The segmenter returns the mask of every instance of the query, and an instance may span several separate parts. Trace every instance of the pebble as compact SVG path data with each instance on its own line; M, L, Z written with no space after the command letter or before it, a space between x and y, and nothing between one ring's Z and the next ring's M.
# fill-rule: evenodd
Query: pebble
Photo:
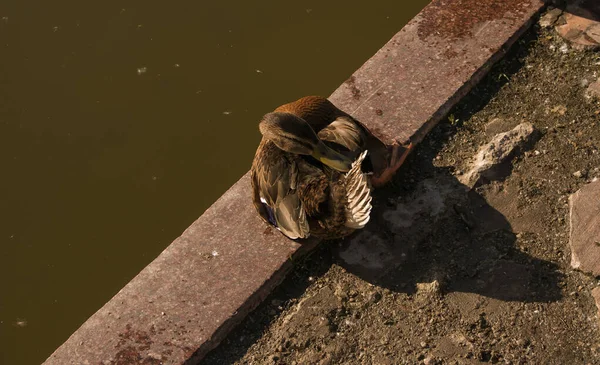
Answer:
M435 280L433 282L429 283L418 283L416 284L417 290L418 293L423 294L439 294L440 292L440 286L439 281Z
M424 364L427 365L433 365L437 363L436 359L433 356L429 355L423 361Z
M562 116L563 114L564 116L568 109L563 105L558 105L549 110L553 113L556 113Z
M585 96L589 99L593 98L597 98L600 99L600 80L596 80L596 81L590 84L589 85L586 91Z
M497 180L503 177L506 171L500 168L500 165L509 161L518 154L522 154L539 135L533 124L525 122L520 124L508 132L496 134L490 142L480 148L471 164L471 169L465 174L459 177L460 182L472 188L481 182Z
M370 301L370 303L374 304L380 301L382 297L382 294L378 292L376 292L372 294L369 301Z
M554 25L558 19L558 17L562 14L562 10L558 8L556 8L547 12L540 18L539 23L541 27L546 28L550 27Z

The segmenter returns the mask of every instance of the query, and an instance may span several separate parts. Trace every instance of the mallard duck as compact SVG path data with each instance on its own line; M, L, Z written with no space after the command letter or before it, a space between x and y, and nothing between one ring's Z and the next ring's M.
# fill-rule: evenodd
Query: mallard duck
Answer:
M266 114L258 125L263 138L257 149L251 169L251 181L253 192L253 202L261 217L291 239L300 239L312 236L330 239L343 237L365 226L369 220L371 209L371 185L377 187L389 181L411 150L412 144L405 149L396 144L389 149L362 124L336 107L326 99L318 96L309 96L279 107L273 112Z

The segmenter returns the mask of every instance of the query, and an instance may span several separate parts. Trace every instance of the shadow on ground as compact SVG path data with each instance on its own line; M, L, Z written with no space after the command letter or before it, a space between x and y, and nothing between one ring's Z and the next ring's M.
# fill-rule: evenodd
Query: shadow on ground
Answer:
M398 292L415 293L417 283L428 283L437 280L443 292L468 292L506 301L539 302L557 301L561 298L560 275L555 264L534 258L515 247L516 238L507 219L488 204L480 195L460 184L449 170L429 166L434 175L419 182L410 195L399 197L389 197L385 193L376 200L375 215L367 228L334 248L337 263L352 273L373 284Z
M510 77L522 67L522 61L528 53L528 47L518 47L511 51L469 95L451 112L454 123L443 122L436 127L418 148L392 186L376 193L372 221L367 227L334 248L337 263L368 282L397 292L414 293L417 283L438 281L443 292L470 292L505 301L544 302L558 301L561 297L560 275L555 264L532 257L515 246L516 237L508 220L486 202L484 198L460 183L454 175L454 168L438 168L432 163L446 142L462 127L461 122L467 120L489 102ZM523 46L537 39L534 32L528 32L518 43Z

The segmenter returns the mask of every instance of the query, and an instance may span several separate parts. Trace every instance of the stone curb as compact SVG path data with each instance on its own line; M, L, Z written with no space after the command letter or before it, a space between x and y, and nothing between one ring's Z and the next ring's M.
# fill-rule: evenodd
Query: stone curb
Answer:
M309 241L301 244L287 240L260 220L251 203L249 177L247 173L235 184L177 239L88 320L46 360L44 364L195 364L222 341L229 332L278 285L292 266L293 258L309 251L317 245L318 241ZM363 122L387 143L397 139L419 141L482 77L528 27L532 18L545 6L541 0L460 0L449 2L434 0L330 96L331 101Z

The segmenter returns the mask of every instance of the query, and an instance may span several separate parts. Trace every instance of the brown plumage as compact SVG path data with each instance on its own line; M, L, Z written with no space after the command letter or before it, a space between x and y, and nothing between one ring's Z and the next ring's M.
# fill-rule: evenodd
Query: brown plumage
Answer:
M271 113L266 114L259 125L263 138L256 152L251 171L254 205L262 218L292 239L314 236L322 238L337 238L345 236L368 223L371 207L369 179L364 167L375 172L375 176L383 176L388 166L389 150L380 140L373 136L365 126L337 108L324 97L310 96L281 106Z

